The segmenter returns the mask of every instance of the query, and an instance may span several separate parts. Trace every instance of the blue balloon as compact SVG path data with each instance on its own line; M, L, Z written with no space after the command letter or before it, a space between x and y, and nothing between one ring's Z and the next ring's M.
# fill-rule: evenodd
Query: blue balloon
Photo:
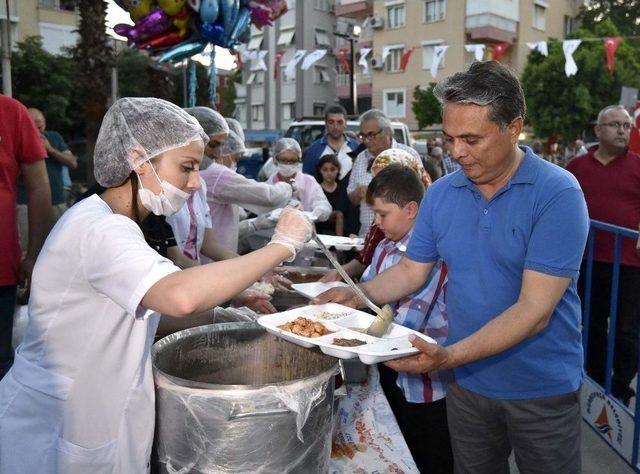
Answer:
M203 39L209 42L219 46L224 46L225 43L224 38L225 36L224 31L224 27L220 21L216 21L215 23L210 23L198 22L197 27L198 31Z
M237 17L239 8L239 0L220 0L220 4L225 35L229 38Z
M250 11L246 8L242 8L239 12L237 20L232 29L230 33L228 43L228 47L230 47L237 43L240 36L250 25Z
M199 14L201 21L207 23L214 23L218 19L219 13L219 0L201 0Z
M160 62L174 61L175 62L188 58L203 51L207 43L208 42L198 40L185 42L178 45L162 54L158 60Z

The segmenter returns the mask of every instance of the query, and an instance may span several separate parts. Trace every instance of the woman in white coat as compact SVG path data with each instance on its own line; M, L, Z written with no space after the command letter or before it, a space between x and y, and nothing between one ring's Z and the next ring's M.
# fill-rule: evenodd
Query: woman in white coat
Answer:
M29 473L97 474L106 473L148 473L154 426L154 392L150 359L150 349L160 313L184 317L207 309L232 297L280 262L293 256L310 236L311 225L298 211L289 209L280 219L270 245L242 257L192 268L182 271L148 246L137 223L150 213L169 215L179 209L200 184L198 170L208 138L196 120L176 106L160 99L130 98L118 100L106 114L95 146L94 171L97 182L108 188L101 196L93 195L71 208L58 222L47 239L34 268L29 309L29 325L22 345L17 349L14 366L0 383L0 473Z

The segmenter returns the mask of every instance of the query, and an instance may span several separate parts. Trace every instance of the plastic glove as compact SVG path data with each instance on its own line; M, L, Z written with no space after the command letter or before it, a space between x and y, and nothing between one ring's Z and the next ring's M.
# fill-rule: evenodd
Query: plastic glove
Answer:
M270 303L271 297L265 293L251 289L247 289L236 296L232 301L232 306L237 307L247 307L261 314L268 314L275 313L276 311L275 307Z
M261 230L273 228L275 226L275 222L269 218L269 213L265 214L262 214L253 219L251 222L252 225L256 231Z
M312 224L306 216L300 211L287 206L283 211L278 221L272 238L268 245L275 244L281 245L288 249L292 255L287 261L291 262L295 259L296 253L310 240L312 232Z
M262 282L271 284L275 289L283 291L291 291L291 285L294 283L287 278L274 272L270 272L266 274L261 278Z
M292 197L295 199L299 200L300 198L300 191L295 179L291 179L289 183L292 189Z

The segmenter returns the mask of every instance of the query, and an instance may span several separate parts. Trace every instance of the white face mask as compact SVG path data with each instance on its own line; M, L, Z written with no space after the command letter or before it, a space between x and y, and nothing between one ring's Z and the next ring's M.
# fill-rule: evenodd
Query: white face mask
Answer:
M286 178L293 176L298 172L300 168L299 164L284 164L278 163L277 167L278 173L282 176Z
M150 190L144 188L139 176L138 177L140 188L138 192L141 203L145 208L154 214L168 216L175 214L186 202L190 195L174 186L168 182L159 178L151 162L150 165L157 179L160 184L161 190L159 194L155 194Z
M236 172L238 167L237 164L238 163L232 163L229 168L231 170L234 172Z

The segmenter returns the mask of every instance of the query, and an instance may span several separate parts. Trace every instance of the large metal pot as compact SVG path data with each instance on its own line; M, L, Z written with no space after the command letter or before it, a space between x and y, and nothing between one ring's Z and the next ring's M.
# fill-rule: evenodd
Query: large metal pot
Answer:
M163 338L153 346L152 353L156 391L157 416L154 460L156 472L184 473L253 472L327 472L330 457L334 379L339 367L337 360L316 351L306 349L276 338L254 323L223 323L189 329Z

